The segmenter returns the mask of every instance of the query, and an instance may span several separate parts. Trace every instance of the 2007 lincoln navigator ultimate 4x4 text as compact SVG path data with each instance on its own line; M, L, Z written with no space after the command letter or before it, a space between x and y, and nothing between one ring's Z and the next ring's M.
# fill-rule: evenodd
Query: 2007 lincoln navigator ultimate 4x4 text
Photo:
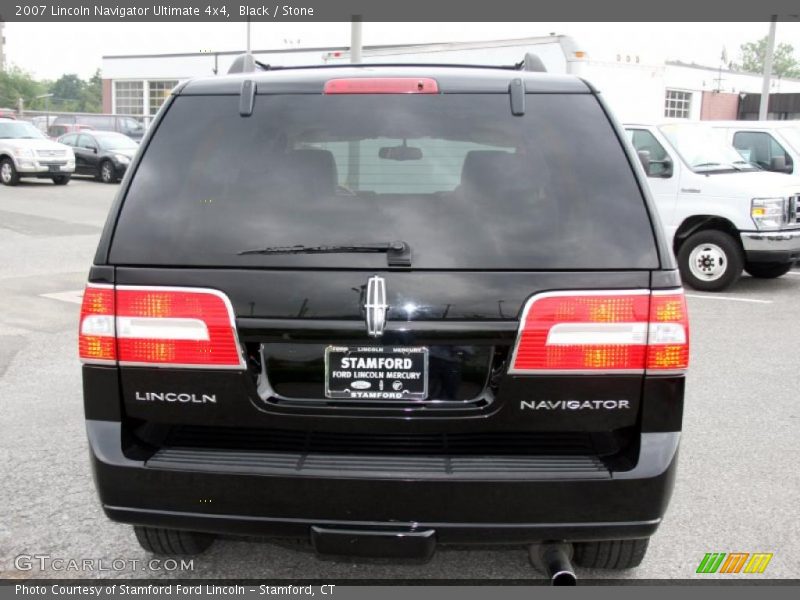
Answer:
M142 142L112 209L91 269L79 321L86 418L96 486L108 517L134 526L140 545L156 553L191 553L205 550L217 533L306 538L321 554L426 558L438 544L524 544L558 578L570 573L570 566L625 568L638 565L667 508L675 474L689 342L686 306L674 260L664 239L639 160L594 89L579 78L500 68L365 66L276 69L191 81L176 88Z

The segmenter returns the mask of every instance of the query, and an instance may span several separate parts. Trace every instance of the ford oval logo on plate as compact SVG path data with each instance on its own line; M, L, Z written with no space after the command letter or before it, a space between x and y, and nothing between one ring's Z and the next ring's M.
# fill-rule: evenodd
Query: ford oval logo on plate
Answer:
M349 385L354 389L361 390L365 390L370 388L371 387L371 383L367 381L359 380L358 381L354 381Z

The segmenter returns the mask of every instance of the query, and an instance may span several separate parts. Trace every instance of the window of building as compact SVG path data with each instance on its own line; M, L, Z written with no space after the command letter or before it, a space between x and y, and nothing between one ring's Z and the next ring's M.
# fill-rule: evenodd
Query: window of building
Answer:
M169 95L171 91L178 83L178 81L172 80L166 80L162 81L149 81L148 83L149 115L155 115Z
M673 90L667 90L665 100L665 109L664 116L670 118L690 118L692 92Z
M115 112L123 114L132 114L139 115L143 114L144 82L140 81L115 81Z

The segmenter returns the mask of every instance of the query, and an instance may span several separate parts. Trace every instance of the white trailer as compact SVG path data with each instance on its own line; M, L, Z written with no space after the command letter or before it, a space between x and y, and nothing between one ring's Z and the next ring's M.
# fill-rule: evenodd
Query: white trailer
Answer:
M537 55L549 72L581 75L582 66L588 54L568 35L550 35L524 38L471 42L463 42L375 47L365 47L362 52L362 63L465 64L508 66L521 62L528 53ZM323 54L322 61L327 64L349 63L351 58L350 52L345 50L335 50Z

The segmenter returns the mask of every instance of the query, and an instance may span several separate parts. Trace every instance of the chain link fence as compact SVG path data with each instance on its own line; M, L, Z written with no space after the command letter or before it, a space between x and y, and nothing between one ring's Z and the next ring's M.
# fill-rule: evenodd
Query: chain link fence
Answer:
M21 114L10 109L0 109L0 116L8 116L30 122L46 135L52 138L56 138L67 133L77 132L82 130L113 131L127 135L136 140L140 140L149 126L152 117L139 115L120 114L80 113L74 112L26 110Z

